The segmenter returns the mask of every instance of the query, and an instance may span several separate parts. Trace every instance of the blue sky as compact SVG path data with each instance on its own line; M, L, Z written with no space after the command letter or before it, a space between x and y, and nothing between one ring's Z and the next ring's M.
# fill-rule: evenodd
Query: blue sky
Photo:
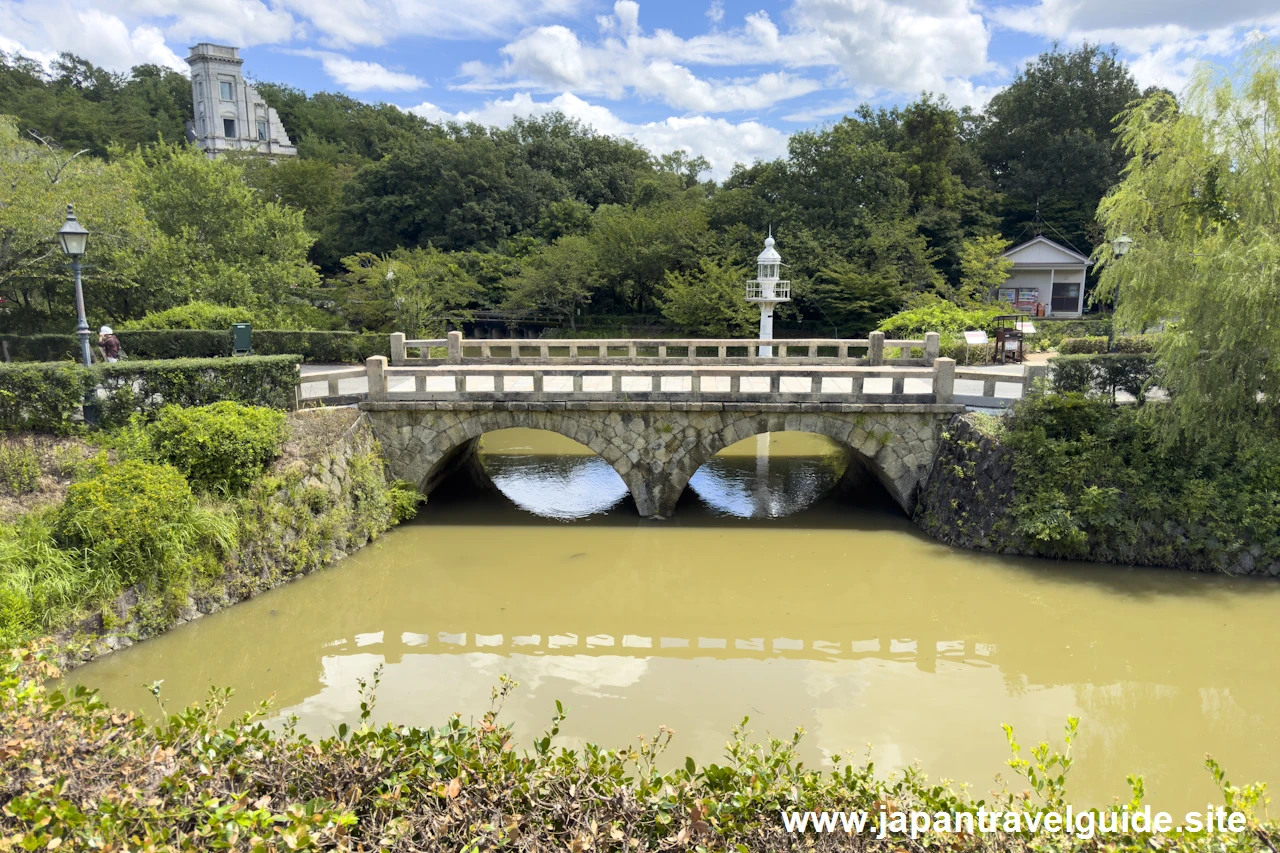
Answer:
M946 95L953 103L981 107L1023 64L1057 40L1070 47L1084 40L1116 45L1141 83L1180 89L1197 60L1228 61L1252 33L1280 37L1280 0L794 0L307 0L0 0L0 50L19 51L46 61L66 49L118 71L146 61L182 69L189 46L203 40L240 46L248 75L313 91L342 91L367 101L386 101L434 120L458 119L505 125L514 116L562 110L608 133L630 136L656 152L682 148L708 157L718 178L735 163L783 153L788 133L838 119L864 100L880 106L907 102L924 90Z

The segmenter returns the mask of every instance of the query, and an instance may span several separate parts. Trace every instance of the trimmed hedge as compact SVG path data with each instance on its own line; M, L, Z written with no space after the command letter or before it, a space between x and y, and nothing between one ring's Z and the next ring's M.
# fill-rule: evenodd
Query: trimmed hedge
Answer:
M1093 391L1113 398L1119 389L1136 397L1140 403L1144 400L1146 391L1158 379L1156 359L1148 354L1103 354L1061 355L1052 359L1054 389L1061 393Z
M1058 348L1059 352L1064 355L1085 354L1099 354L1108 352L1108 340L1106 336L1067 338L1062 340Z
M97 389L102 426L124 425L135 412L149 415L165 405L200 406L225 400L286 410L294 405L300 357L292 355L207 359L179 359L155 361L125 361L86 368L69 363L0 365L0 431L17 430L63 433L76 429L84 397Z
M1129 354L1143 354L1155 352L1159 336L1154 334L1139 335L1119 337L1115 340L1114 351L1118 353Z
M305 363L361 363L372 355L390 356L389 334L323 331L254 330L252 334L253 353L261 356L298 354ZM140 360L225 357L231 355L232 338L229 330L121 330L116 332L127 358ZM0 335L0 341L7 343L10 356L14 361L27 362L79 361L79 340L75 334L44 334L40 335Z

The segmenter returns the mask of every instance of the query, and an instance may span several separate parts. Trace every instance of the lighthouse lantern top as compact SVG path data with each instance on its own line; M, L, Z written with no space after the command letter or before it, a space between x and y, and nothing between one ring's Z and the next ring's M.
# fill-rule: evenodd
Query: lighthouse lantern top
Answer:
M758 275L759 280L776 280L780 278L781 256L774 248L775 241L770 233L765 242L765 249L757 257Z
M765 250L759 254L757 261L758 272L756 280L747 283L746 298L749 302L774 303L790 301L790 282L780 280L782 258L774 247L775 241L770 232L765 242Z

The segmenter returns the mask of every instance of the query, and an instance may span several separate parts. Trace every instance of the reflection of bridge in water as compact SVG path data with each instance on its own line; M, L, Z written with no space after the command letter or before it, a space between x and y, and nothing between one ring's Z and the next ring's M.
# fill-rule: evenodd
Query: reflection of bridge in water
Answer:
M706 657L714 659L778 657L819 660L878 660L913 663L922 671L933 672L939 658L958 663L990 665L997 650L993 645L969 639L922 641L911 639L874 638L848 641L786 637L743 638L593 634L584 636L571 632L526 633L520 634L449 632L423 633L378 631L326 642L326 653L376 652L391 664L398 663L404 654L464 654L472 651L501 654L543 654L657 656L684 658Z

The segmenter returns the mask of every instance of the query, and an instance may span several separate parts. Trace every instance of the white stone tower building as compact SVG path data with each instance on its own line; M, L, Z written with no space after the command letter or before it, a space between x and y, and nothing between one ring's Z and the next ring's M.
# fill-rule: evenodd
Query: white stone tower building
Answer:
M780 280L780 272L783 265L780 254L774 249L775 242L770 230L764 250L757 258L758 278L746 283L746 298L748 302L758 303L761 315L759 336L760 340L771 340L773 336L773 311L779 303L790 301L790 280ZM763 357L773 357L772 346L759 346L759 355Z
M201 42L193 47L187 61L191 69L194 121L188 123L188 139L212 157L226 150L245 150L275 157L296 155L297 149L290 140L275 110L267 106L257 91L243 80L238 48Z

